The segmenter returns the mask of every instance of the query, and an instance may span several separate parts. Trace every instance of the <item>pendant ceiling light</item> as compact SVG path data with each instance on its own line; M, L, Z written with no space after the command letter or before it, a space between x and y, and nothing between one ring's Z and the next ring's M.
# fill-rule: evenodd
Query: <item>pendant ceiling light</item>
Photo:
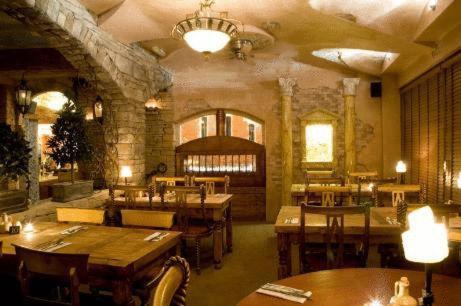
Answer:
M227 12L215 12L210 9L215 0L203 0L200 5L200 9L195 12L195 13L188 15L186 19L177 23L172 31L173 38L184 39L190 48L206 55L216 52L224 48L232 38L236 37L238 33L237 26L227 18Z

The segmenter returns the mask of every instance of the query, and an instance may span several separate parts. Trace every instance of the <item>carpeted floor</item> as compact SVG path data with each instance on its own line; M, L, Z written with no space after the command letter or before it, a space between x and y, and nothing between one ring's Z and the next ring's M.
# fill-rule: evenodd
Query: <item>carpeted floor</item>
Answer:
M199 276L193 269L188 295L187 306L233 306L246 296L267 282L277 280L277 254L276 235L274 231L274 224L254 223L234 223L234 251L224 255L223 268L219 270L215 270L212 264L212 243L211 239L204 241L202 272ZM372 247L370 251L368 263L369 267L379 267L379 259L376 247ZM292 249L294 273L298 270L296 249ZM193 258L189 258L192 270L195 266Z
M212 264L212 249L211 240L204 242L203 268L200 276L193 271L189 288L187 306L234 306L243 298L266 282L272 281L277 278L277 260L276 237L273 224L249 223L235 223L233 228L234 235L233 252L224 255L223 268L219 270L215 270ZM195 267L191 259L191 268Z

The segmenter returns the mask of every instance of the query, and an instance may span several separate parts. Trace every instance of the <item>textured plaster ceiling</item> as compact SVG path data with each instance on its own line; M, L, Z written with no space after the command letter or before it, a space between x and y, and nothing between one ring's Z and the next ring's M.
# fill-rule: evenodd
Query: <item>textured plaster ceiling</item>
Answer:
M312 51L329 48L341 48L358 49L399 54L388 63L376 63L371 67L373 59L364 54L357 58L349 65L350 69L376 75L386 72L400 72L412 61L425 54L429 54L434 50L425 43L417 43L419 35L425 32L437 17L450 8L456 0L439 0L439 7L433 12L427 5L429 0L357 0L353 1L335 0L217 0L212 9L219 11L228 11L230 18L234 18L268 33L274 38L276 46L254 51L256 57L263 57L268 61L278 57L277 46L285 46L292 51L291 61L325 67L342 64L320 59L312 55ZM176 22L185 18L186 14L194 12L198 7L199 0L157 0L153 1L137 0L81 0L91 12L97 15L100 26L120 40L127 43L140 42L142 46L151 51L153 47L161 47L166 53L165 61L173 54L180 51L183 56L193 56L193 51L188 50L183 41L175 41L170 38L171 29ZM228 61L228 56L223 54L215 56L224 61Z

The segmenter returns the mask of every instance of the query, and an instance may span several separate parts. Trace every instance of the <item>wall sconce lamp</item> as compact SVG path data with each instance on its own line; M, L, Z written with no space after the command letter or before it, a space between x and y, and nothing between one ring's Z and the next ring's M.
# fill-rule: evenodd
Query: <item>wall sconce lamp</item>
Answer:
M156 94L153 98L150 99L145 102L145 106L146 110L151 112L158 113L160 109L159 104L160 106L161 99L160 95Z
M430 306L434 303L434 298L431 287L432 279L432 268L430 264L441 262L447 257L449 252L448 245L448 239L447 230L443 223L435 223L433 212L429 205L425 207L415 210L408 215L409 230L405 231L402 235L402 239L405 257L409 261L421 263L425 263L425 287L423 291L422 301L424 306Z
M407 169L406 164L402 161L398 161L398 162L395 168L398 175L398 184L404 184L405 178L404 176L407 171Z
M438 0L429 0L429 1L428 5L431 10L434 11L436 10L438 2Z
M104 122L103 121L103 100L100 96L98 94L93 105L93 119L98 121L100 123Z
M32 99L32 92L27 85L27 81L24 78L24 74L16 89L15 95L17 106L19 110L22 115L26 115L29 111L31 107Z
M125 185L128 185L128 178L132 177L132 171L130 167L131 166L122 166L120 172L120 177L124 178L125 181Z

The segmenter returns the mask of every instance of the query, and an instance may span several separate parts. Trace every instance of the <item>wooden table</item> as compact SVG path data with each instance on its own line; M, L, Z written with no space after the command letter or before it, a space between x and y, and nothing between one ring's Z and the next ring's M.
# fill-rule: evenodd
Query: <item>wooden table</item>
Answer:
M214 258L215 268L219 269L222 267L223 249L223 227L225 227L226 237L226 247L228 252L232 252L233 243L232 234L232 194L216 194L212 195L207 195L205 202L205 209L209 212L214 224L213 240L214 250ZM201 217L202 214L200 210L200 196L197 194L189 194L187 200L187 205L197 216ZM136 200L136 204L135 208L149 208L149 202L147 197L138 197ZM162 208L159 195L152 198L152 207L157 209ZM169 210L175 210L174 205L170 205L176 200L173 196L170 197L166 196L165 199ZM115 203L122 206L126 205L125 198L123 197L115 197Z
M304 199L305 195L305 191L306 185L304 184L292 184L291 188L291 192L292 200L293 205L299 205ZM310 186L310 187L322 189L320 188L325 187L334 192L335 186L339 190L345 189L343 188L345 187L350 187L351 189L351 194L358 193L358 184L347 184L344 186L335 185L331 186L322 186L314 184L308 186ZM361 194L365 194L367 195L371 194L371 190L368 189L369 185L367 184L362 184L361 187Z
M73 243L54 252L63 253L89 254L89 284L97 288L110 289L113 293L113 300L116 305L135 305L132 296L132 282L138 279L154 266L162 264L165 256L179 254L181 233L171 231L167 237L157 242L149 242L142 240L153 233L154 230L98 226L88 225L88 229L69 235L62 235L61 232L74 225L62 223L43 222L35 224L35 232L16 235L1 234L0 238L3 242L3 256L1 260L16 262L11 268L17 270L17 265L15 251L12 243L31 248L41 243L58 239L64 237L64 241Z
M274 283L313 292L311 300L307 300L303 305L316 306L361 306L365 303L371 302L372 299L379 301L382 305L386 305L394 294L394 282L400 279L401 276L408 276L410 283L410 294L416 299L421 296L421 290L424 286L424 273L422 272L405 270L369 268L361 269L348 269L328 270L304 274L278 281ZM461 305L461 279L434 274L432 282L436 305L453 306ZM301 304L261 294L254 292L239 302L238 306L295 306Z
M299 223L301 214L299 206L282 206L277 218L275 225L275 231L277 235L277 243L279 259L278 270L278 275L279 279L285 278L291 275L291 244L298 244L298 237L300 229ZM391 224L386 221L386 217L396 218L396 207L372 207L370 213L370 245L374 245L384 243L401 243L401 231L400 226ZM323 242L326 223L325 216L308 214L306 218L306 231L309 235L309 242ZM356 235L361 235L363 232L364 219L362 215L351 215L345 216L344 229L345 238ZM450 218L450 230L457 229L461 229L461 217ZM285 224L286 218L298 218L298 224ZM461 232L457 236L461 241Z

